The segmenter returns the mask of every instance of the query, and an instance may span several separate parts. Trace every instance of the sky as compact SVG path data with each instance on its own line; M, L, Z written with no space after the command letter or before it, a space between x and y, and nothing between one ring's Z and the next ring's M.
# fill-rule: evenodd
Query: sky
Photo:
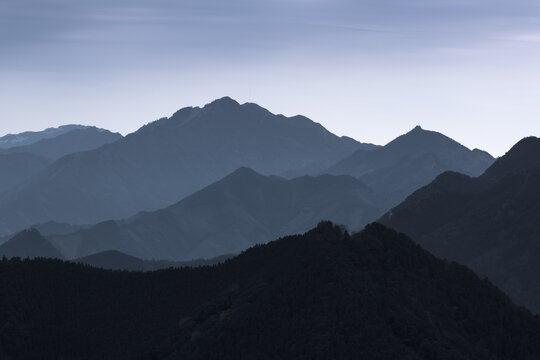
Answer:
M481 148L499 157L523 136L540 136L540 0L249 0L69 0L0 0L0 135L73 123L98 126L126 134L153 120L170 115L184 106L201 106L223 96L229 96L240 102L255 102L275 113L307 116L338 135L347 135L363 142L384 144L417 125L444 133L470 148Z

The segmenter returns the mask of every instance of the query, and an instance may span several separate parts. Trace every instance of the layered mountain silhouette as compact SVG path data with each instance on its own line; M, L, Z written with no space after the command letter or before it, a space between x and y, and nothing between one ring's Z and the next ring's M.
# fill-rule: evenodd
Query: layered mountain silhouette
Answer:
M197 258L210 258L224 254L237 253L255 244L264 243L281 236L303 232L314 226L321 220L328 219L358 230L384 213L386 200L353 177L324 175L316 177L305 176L289 180L275 176L264 176L244 166L221 180L167 208L153 212L145 212L123 221L107 221L69 235L49 235L49 239L66 257L71 259L107 250L116 250L145 259L191 260Z
M66 133L70 132L74 130L79 130L88 128L87 126L79 125L75 125L66 125L55 128L49 128L42 131L29 131L17 134L10 134L0 137L0 149L6 149L18 146L23 146L31 144L39 141L43 139L53 138Z
M151 271L171 268L190 267L209 266L221 263L232 257L234 255L221 255L221 256L209 259L199 259L188 261L178 262L180 261L154 260L145 260L134 257L115 250L108 250L73 260L73 262L89 265L98 268L114 270L141 271Z
M35 229L29 229L21 232L0 246L0 257L4 256L8 258L14 257L29 258L41 257L62 259L63 258L59 251L45 238Z
M36 223L51 221L79 224L94 223L108 219L117 219L133 215L142 210L154 210L168 206L230 173L241 166L248 166L263 174L278 174L288 175L317 173L359 149L373 149L375 145L363 144L349 138L335 136L320 125L302 116L287 117L280 115L275 115L255 104L240 104L229 98L221 98L202 108L183 108L171 117L159 120L145 126L124 138L95 150L77 153L66 156L53 163L23 186L3 197L0 202L0 234L9 234Z
M486 276L510 295L515 302L526 306L535 311L540 313L540 139L531 136L519 142L505 155L497 160L482 176L475 178L452 172L444 173L427 186L417 191L404 202L387 213L380 221L385 224L408 234L417 242L436 255L460 262L469 266L482 276Z
M370 152L359 150L328 169L327 173L339 175L344 174L355 176L377 191L392 195L393 200L396 205L417 189L431 182L438 175L445 171L455 171L474 176L481 175L495 160L487 153L477 149L471 150L440 133L425 130L418 126L409 132L395 139L386 145Z
M375 223L352 237L340 228L326 222L304 235L293 236L252 248L223 264L211 267L164 270L149 273L108 271L55 260L0 260L0 318L4 319L0 332L0 357L7 359L23 358L118 359L359 359L535 359L540 357L540 320L525 309L514 306L509 299L488 281L479 280L475 274L463 266L439 260L402 235Z
M0 153L29 153L38 155L46 158L52 161L56 160L68 154L95 149L123 138L120 134L110 132L110 131L93 127L85 127L83 128L77 128L54 137L45 138L31 144L21 146L17 146L1 151Z
M27 153L22 153L4 154L0 152L0 197L4 193L29 180L48 165L50 164L50 160L38 155Z

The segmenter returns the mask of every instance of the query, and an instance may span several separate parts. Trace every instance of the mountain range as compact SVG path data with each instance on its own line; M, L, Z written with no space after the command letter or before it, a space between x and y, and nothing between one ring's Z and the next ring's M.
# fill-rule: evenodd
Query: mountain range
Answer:
M23 146L32 144L39 141L43 139L53 138L66 133L70 132L74 130L80 130L88 128L88 126L79 125L75 125L65 125L55 128L48 128L42 131L27 131L22 133L16 134L10 134L0 137L0 149L6 149L18 146Z
M90 127L75 125L68 125L57 128L52 128L39 132L29 132L16 135L6 135L0 139L0 160L0 195L23 185L53 162L62 156L77 152L95 149L105 144L110 143L123 137L119 134L112 133L106 130Z
M37 155L46 158L52 162L66 155L74 153L96 149L106 144L114 142L122 138L122 135L105 130L93 127L89 127L79 128L77 127L69 131L62 133L54 137L50 137L39 140L30 144L11 147L7 149L0 150L0 154L21 153L28 153Z
M375 193L353 177L324 175L316 177L306 176L289 180L275 176L264 176L248 168L241 168L226 177L167 208L152 212L144 212L123 221L107 221L74 233L61 235L51 234L46 236L65 257L71 259L107 250L116 250L145 259L191 260L197 258L210 258L224 254L238 253L253 245L267 242L281 236L304 232L316 225L321 219L332 220L357 231L383 214L386 208L384 197Z
M444 171L456 171L472 176L479 176L494 162L494 158L486 152L477 149L471 150L444 135L434 131L425 130L418 126L409 132L395 139L384 146L371 151L358 150L326 170L325 173L337 175L347 174L356 177L376 191L387 194L392 197L394 205L398 204L414 191L429 183Z
M482 276L486 276L511 296L516 303L526 306L536 312L540 311L540 138L528 137L519 142L480 176L476 178L453 172L447 172L440 175L429 185L420 189L410 196L403 203L389 211L380 221L386 225L408 234L421 245L434 254L469 266Z
M0 259L0 317L3 321L0 331L0 356L4 359L37 358L102 359L276 359L489 359L528 360L540 357L540 319L524 309L517 307L489 281L481 280L464 266L439 260L402 235L377 224L370 225L362 232L352 236L330 223L324 222L305 234L289 237L250 249L220 265L146 272L107 271L51 259L19 260Z
M142 210L149 211L166 207L216 181L242 166L250 167L263 174L286 175L317 173L358 149L374 149L374 145L360 143L350 138L335 136L320 125L302 116L287 117L273 114L255 104L240 104L229 98L221 98L201 108L183 108L170 117L153 122L124 138L94 150L67 155L52 163L23 185L0 198L0 236L12 233L37 223L52 221L76 224L85 224L131 216Z
M497 160L482 150L471 150L444 135L417 127L383 146L362 143L347 137L338 137L305 117L276 115L255 104L241 104L225 96L205 106L183 108L170 117L157 120L124 137L102 129L76 125L0 137L0 358L139 359L453 359L530 360L540 358L540 317L540 303L540 138L524 138Z
M489 166L494 159L488 154L478 150L470 150L441 134L417 128L382 147L361 143L349 138L335 136L318 124L302 116L289 117L275 115L255 104L240 104L226 96L200 108L183 108L170 117L150 123L134 133L93 150L78 152L65 156L44 167L29 179L0 197L0 236L7 236L34 225L52 221L77 225L128 218L142 211L153 211L166 208L242 167L248 167L263 175L278 175L290 179L296 176L330 173L350 175L358 178L380 196L376 207L384 212L404 199L409 193L430 182L437 174L446 170L462 170L472 174L479 173ZM363 219L356 222L347 221L347 225L364 225L367 221ZM269 239L282 233L275 231L265 237ZM303 229L314 225L313 221ZM38 151L44 154L52 152Z

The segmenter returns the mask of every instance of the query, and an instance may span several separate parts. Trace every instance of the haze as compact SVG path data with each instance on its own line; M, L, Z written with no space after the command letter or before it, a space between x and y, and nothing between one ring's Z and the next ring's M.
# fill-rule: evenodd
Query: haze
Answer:
M421 0L351 1L308 1L210 1L87 1L46 0L16 1L0 0L0 135L70 123L95 125L126 134L161 116L169 116L180 107L204 104L227 94L241 102L256 102L276 113L306 115L339 135L348 135L361 141L382 144L418 125L442 132L469 147L479 147L498 157L523 136L540 135L540 3L534 0L500 1Z

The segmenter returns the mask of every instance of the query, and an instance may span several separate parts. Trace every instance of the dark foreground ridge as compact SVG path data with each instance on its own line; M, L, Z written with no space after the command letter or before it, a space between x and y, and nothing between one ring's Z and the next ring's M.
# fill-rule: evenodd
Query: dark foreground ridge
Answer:
M418 190L380 219L382 223L409 235L423 247L437 256L461 263L470 267L482 276L486 276L511 297L516 303L527 307L540 314L540 138L530 137L519 141L512 149L499 159L478 179L451 172L442 173L430 184Z
M290 236L268 244L254 247L219 266L155 271L150 273L101 270L51 259L19 260L1 260L0 265L0 359L38 358L49 359L145 358L150 359L528 359L538 359L540 355L540 319L524 309L514 306L506 296L490 283L479 279L465 267L439 260L402 235L377 224L370 225L361 233L351 236L329 222L324 222L304 235Z

